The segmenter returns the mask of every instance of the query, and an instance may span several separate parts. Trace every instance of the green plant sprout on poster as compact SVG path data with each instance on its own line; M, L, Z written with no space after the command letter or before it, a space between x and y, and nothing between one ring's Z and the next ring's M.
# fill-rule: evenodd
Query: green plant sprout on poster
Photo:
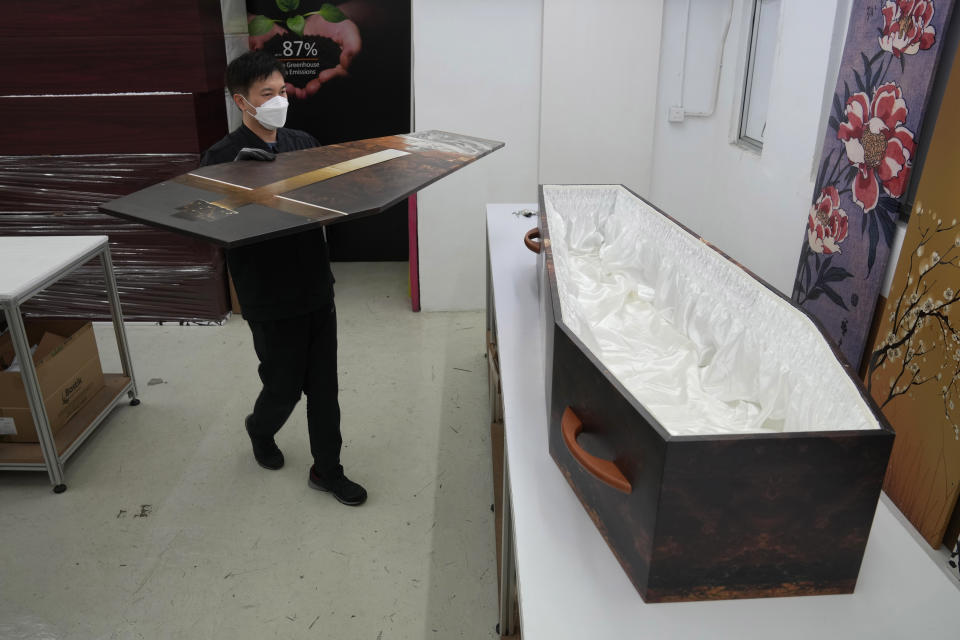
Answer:
M288 28L302 38L307 16L319 15L328 22L337 23L347 19L345 14L332 4L324 3L319 10L287 17L283 21ZM281 19L275 20L262 15L257 15L249 22L248 31L251 36L265 35L273 28L274 24L280 23ZM277 7L285 13L295 12L300 4L300 0L276 0Z

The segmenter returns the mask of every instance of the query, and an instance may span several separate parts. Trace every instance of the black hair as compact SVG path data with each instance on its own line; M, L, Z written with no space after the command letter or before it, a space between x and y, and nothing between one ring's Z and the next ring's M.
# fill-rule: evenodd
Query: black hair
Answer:
M286 70L284 65L271 54L261 50L247 52L235 59L228 65L225 77L226 85L231 95L236 94L247 95L251 86L256 82L267 78L275 72L279 72L286 78Z

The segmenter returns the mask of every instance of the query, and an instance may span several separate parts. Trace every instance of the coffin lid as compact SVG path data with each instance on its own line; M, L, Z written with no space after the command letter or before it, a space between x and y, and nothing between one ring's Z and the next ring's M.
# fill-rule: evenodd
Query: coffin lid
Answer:
M104 204L100 208L104 212L200 238L228 248L252 243L354 218L381 212L424 187L505 145L501 142L434 130L419 132L336 144L279 154L273 162L245 160L203 167Z

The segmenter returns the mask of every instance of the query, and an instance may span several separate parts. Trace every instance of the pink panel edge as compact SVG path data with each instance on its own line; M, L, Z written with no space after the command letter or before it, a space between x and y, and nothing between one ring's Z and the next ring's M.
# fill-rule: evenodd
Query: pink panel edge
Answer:
M409 271L410 291L412 311L417 312L421 311L420 302L419 274L418 239L418 227L417 196L414 194L408 198L408 225L409 247Z

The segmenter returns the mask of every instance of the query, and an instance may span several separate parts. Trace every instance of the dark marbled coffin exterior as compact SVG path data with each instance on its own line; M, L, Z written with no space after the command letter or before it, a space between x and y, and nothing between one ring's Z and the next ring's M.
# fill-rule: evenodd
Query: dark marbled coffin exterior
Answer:
M176 180L163 182L103 205L101 211L207 240L225 247L239 246L381 212L437 180L502 147L505 143L438 131L425 131L337 144L280 154L271 162L249 160L209 166L190 172L189 176L213 179L254 189L332 165L390 149L405 151L409 154L283 193L285 197L336 210L308 217L255 203L238 206L235 214L210 221L178 216L178 209L195 201L217 202L229 196Z
M833 349L882 426L877 430L738 435L672 436L618 381L563 322L541 186L539 225L543 249L539 257L541 313L545 333L546 385L550 453L644 601L657 602L853 593L895 434L840 354ZM595 455L613 460L632 485L630 495L612 489L584 470L568 451L561 435L561 415L570 406L586 426L579 444ZM704 251L717 250L704 242ZM757 277L757 286L769 286Z

